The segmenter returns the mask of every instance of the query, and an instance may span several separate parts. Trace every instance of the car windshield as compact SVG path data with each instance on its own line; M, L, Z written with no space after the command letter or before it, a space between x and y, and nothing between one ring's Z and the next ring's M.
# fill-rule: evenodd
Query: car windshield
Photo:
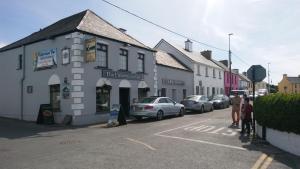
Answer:
M155 97L150 97L142 99L139 103L154 103L156 99Z
M221 95L215 95L214 97L213 95L213 100L220 100L224 97Z
M245 91L232 91L231 90L230 95L235 95L233 94L238 93L238 95L244 95L245 93Z
M184 100L187 100L198 101L200 97L201 96L189 96Z

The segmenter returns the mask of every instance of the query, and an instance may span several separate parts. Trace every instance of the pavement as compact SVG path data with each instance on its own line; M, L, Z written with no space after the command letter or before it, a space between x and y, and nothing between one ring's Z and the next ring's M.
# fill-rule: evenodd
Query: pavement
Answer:
M130 121L128 125L110 128L106 128L104 124L78 127L69 127L57 125L51 126L36 125L35 123L26 122L15 120L0 118L0 169L45 169L114 169L118 168L125 169L256 169L260 168L281 169L300 168L300 157L285 152L276 148L264 141L257 138L241 136L239 133L240 129L231 127L231 108L199 114L188 114L183 117L169 117L161 121L157 121L153 119L146 119L139 121Z

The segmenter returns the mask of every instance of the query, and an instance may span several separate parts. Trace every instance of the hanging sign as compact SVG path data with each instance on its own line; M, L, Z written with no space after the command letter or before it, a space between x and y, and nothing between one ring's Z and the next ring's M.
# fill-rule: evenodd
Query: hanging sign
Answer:
M37 69L42 68L50 67L57 64L57 49L50 49L46 50L43 50L45 51L38 52L35 54L36 58L36 67Z

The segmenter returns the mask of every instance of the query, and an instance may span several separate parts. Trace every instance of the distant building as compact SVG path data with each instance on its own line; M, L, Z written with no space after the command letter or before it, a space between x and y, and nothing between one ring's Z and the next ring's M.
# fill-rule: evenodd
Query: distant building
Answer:
M286 73L285 75L284 73L283 78L278 84L278 91L281 93L289 94L296 93L300 93L300 75L297 77L288 77Z
M257 91L261 89L267 89L268 87L267 88L268 84L269 83L262 81L260 82L256 82L255 85L255 90Z
M239 89L242 90L249 90L250 92L250 88L252 92L252 87L251 80L247 78L249 77L246 76L246 72L241 73L243 74L239 74Z

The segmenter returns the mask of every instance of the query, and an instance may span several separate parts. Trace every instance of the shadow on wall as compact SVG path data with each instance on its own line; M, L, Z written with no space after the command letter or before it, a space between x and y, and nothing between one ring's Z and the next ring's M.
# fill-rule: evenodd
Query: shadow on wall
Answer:
M0 138L15 139L23 138L28 137L50 137L52 136L43 135L44 132L56 131L63 130L72 129L76 129L80 127L69 126L59 125L37 125L36 123L32 122L28 122L12 119L6 118L2 118L1 116L0 121Z

